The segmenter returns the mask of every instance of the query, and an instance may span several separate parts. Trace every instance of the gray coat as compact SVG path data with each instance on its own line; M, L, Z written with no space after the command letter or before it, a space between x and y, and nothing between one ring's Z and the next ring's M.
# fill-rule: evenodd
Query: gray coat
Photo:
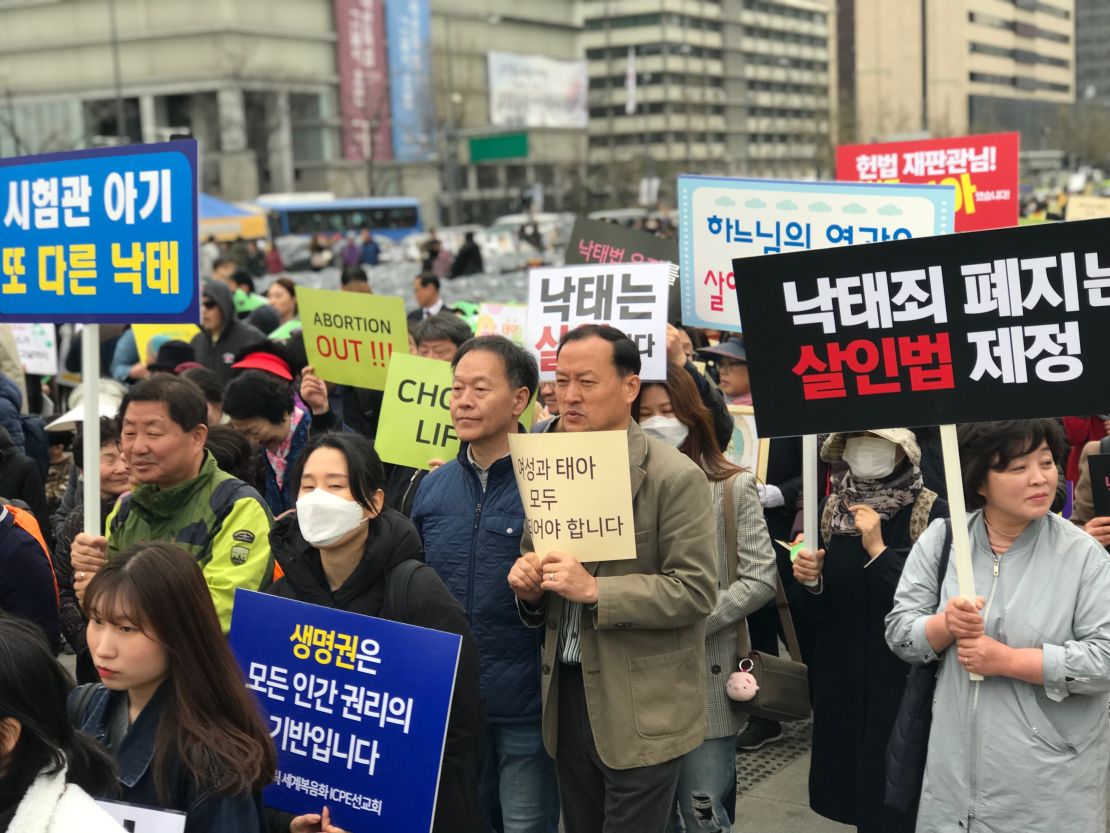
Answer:
M706 620L707 719L707 739L730 736L742 729L747 716L739 709L739 703L728 698L725 692L725 685L731 673L737 670L737 629L739 622L773 598L776 578L776 562L763 511L756 489L754 476L749 471L737 475L733 489L734 509L736 513L738 578L730 584L724 513L724 481L710 481L715 521L719 587L716 607Z
M959 664L954 644L941 656L924 784L916 833L995 833L1104 830L1105 826L1106 780L1110 754L1107 707L1110 683L1110 556L1092 537L1052 513L1032 523L996 564L980 511L968 515L976 593L988 600L985 610L986 634L1012 647L1044 649L1044 685L1035 685L1004 677L992 677L975 684ZM923 534L909 556L887 621L886 642L902 659L918 665L935 657L924 634L925 620L959 593L953 558L938 601L936 573L945 529L939 520Z

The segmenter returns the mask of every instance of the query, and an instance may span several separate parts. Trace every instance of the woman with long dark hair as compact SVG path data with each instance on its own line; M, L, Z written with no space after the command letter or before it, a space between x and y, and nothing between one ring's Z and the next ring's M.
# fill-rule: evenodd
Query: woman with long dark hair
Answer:
M172 543L141 544L113 558L93 578L85 593L85 609L89 617L87 642L102 683L77 689L71 696L71 712L80 728L101 742L117 762L122 800L187 813L186 833L254 833L264 827L260 790L273 779L276 756L270 735L223 635L207 585L193 557Z
M371 442L359 434L334 432L312 437L291 477L297 497L296 511L275 522L270 538L272 550L285 575L270 588L272 595L457 634L463 636L442 764L433 833L473 833L484 829L484 816L479 803L477 782L482 754L483 715L479 689L479 658L465 613L432 568L419 564L394 594L386 591L407 561L423 562L422 544L416 528L400 513L385 507L384 470ZM298 832L312 830L306 818L269 811L270 830Z
M111 795L116 788L114 766L109 756L91 739L75 730L66 719L66 699L74 684L56 661L40 630L29 621L0 615L0 833L67 833L78 830L84 833L120 833L123 829L94 803L88 794Z
M646 434L684 452L707 474L716 522L716 546L719 580L717 605L706 621L707 733L701 746L684 757L678 781L676 806L668 829L692 831L729 831L735 820L736 775L734 738L745 722L737 703L726 696L726 681L737 668L737 633L740 622L775 595L775 559L752 472L734 466L724 457L716 439L712 418L688 372L673 363L669 364L666 382L644 382L633 412ZM735 523L735 540L730 540L726 515Z

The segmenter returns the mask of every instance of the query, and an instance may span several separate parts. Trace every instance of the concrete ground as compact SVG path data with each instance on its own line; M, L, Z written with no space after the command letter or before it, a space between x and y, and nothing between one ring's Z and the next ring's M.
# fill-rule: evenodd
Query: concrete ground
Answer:
M805 753L737 798L736 828L741 833L851 833L855 828L827 820L811 811L808 805L809 752ZM762 751L741 754L761 755Z

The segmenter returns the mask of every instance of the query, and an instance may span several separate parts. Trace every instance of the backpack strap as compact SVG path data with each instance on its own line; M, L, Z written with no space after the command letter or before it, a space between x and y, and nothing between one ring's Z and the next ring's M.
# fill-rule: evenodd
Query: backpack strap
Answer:
M387 571L386 578L385 598L381 614L382 618L405 622L408 620L407 600L409 587L415 573L425 565L413 559L408 559L396 565Z
M953 541L953 532L951 518L945 518L945 537L943 542L941 555L938 564L938 608L943 584L947 571L950 553Z
M937 493L923 487L914 502L909 525L909 533L911 546L916 541L928 526L931 511L938 497Z

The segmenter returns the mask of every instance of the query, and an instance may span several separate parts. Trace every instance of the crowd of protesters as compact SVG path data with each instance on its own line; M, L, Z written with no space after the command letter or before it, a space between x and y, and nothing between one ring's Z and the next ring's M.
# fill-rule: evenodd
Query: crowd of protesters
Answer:
M977 599L961 599L949 548L952 537L935 429L890 429L826 436L820 448L818 541L801 541L801 441L772 440L762 478L725 457L734 429L728 404L752 404L745 345L738 336L667 325L667 378L643 381L636 344L614 327L591 325L568 331L558 345L555 380L542 382L531 353L501 336L476 336L439 293L453 266L434 248L412 284L412 351L452 366L451 420L462 445L456 457L417 469L383 464L375 445L382 392L321 380L304 351L294 279L283 275L255 295L253 277L276 263L257 248L234 257L207 250L200 332L189 342L156 337L140 357L134 331L115 334L102 387L96 535L84 531L81 408L51 422L28 413L27 381L8 354L0 359L0 831L121 830L88 797L116 799L185 813L187 833L342 831L342 811L330 806L296 816L265 805L262 790L275 776L276 750L227 642L236 588L459 634L463 640L436 801L435 833L610 833L744 830L736 814L736 756L782 740L782 725L733 698L730 677L748 650L779 653L777 596L791 613L807 669L814 727L808 799L815 812L868 833L1103 829L1110 728L1110 518L1095 515L1086 460L1105 449L1106 415L961 426L961 461ZM624 431L630 464L636 558L587 564L561 552L535 553L509 454L510 434L533 432ZM939 667L920 807L888 807L889 746L912 665ZM370 291L364 266L377 258L372 237L353 234L340 251L346 291ZM482 266L476 247L457 254L458 275ZM55 657L75 654L76 689ZM1058 513L1069 489L1076 494L1070 521ZM536 396L534 425L519 423ZM0 355L13 350L0 324Z

